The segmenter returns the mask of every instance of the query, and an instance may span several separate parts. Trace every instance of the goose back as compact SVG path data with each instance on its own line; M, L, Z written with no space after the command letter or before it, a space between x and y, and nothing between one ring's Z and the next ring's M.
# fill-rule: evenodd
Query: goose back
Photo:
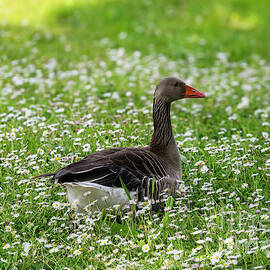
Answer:
M57 171L53 176L54 179L58 179L58 183L79 182L89 182L109 187L121 187L120 177L122 178L129 191L133 191L137 189L143 178L154 178L158 180L167 176L168 174L168 167L160 157L146 148L117 148L106 150L91 154L80 161L69 165Z

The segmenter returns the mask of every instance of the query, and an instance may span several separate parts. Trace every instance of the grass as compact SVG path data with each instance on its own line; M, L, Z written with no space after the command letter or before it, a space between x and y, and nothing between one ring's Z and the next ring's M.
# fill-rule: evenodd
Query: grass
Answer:
M268 1L159 1L154 4L150 1L63 1L16 1L11 6L8 1L1 1L0 58L0 156L1 181L0 186L0 251L1 269L128 269L268 269L270 256L269 229L269 165L270 101L269 94L269 51ZM122 225L114 221L114 212L106 218L100 214L87 217L76 216L67 203L64 188L50 183L47 179L33 180L33 176L57 169L101 149L122 146L143 146L148 144L152 133L151 104L154 87L161 78L175 74L209 96L203 100L183 100L174 104L172 110L173 129L181 152L187 159L187 164L183 164L183 183L173 204L169 201L164 213L151 213L148 204L142 205L135 223L131 212L124 215Z
M257 54L269 60L269 45L268 8L268 0L262 0L257 3L253 1L238 1L234 0L224 1L208 1L206 5L204 0L194 1L181 1L177 0L165 1L160 1L153 6L152 1L114 1L110 0L100 1L90 0L67 1L61 0L53 1L49 0L41 1L24 1L23 6L19 0L14 0L12 7L7 0L2 2L1 16L3 22L4 32L7 31L7 35L2 35L4 45L10 58L25 55L27 48L19 46L29 40L38 45L39 53L42 57L50 56L62 58L58 51L65 47L73 52L66 54L65 59L78 59L83 55L104 57L103 49L98 41L108 38L111 47L124 47L129 53L138 50L147 55L155 51L164 54L172 59L186 58L187 53L201 54L202 63L207 63L214 60L217 52L229 52L231 60L250 60L251 54Z

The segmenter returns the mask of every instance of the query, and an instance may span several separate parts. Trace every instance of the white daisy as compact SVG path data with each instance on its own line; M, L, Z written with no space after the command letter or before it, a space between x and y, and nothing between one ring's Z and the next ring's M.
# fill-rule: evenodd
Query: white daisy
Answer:
M142 251L146 253L148 252L150 248L148 244L142 246Z
M220 260L222 256L222 252L217 252L213 253L213 254L211 258L211 263L214 264L218 263Z

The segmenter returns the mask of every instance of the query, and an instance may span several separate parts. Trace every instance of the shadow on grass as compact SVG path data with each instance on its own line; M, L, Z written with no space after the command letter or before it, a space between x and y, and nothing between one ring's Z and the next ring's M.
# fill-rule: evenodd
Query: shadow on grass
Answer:
M44 56L71 59L78 59L83 55L102 57L105 49L101 44L107 37L111 42L105 46L114 47L124 47L129 53L138 50L145 54L149 54L153 52L161 53L171 58L183 58L189 53L200 54L204 61L214 59L217 52L229 52L232 60L247 59L253 53L257 54L264 58L269 59L269 47L265 44L270 43L270 35L264 34L268 31L266 1L255 3L251 0L245 1L210 1L206 6L204 0L192 1L179 0L165 1L158 1L154 3L150 0L127 1L123 0L109 0L105 1L87 1L80 3L66 4L55 8L47 13L46 28L54 34L50 37L43 32L45 30L37 30L29 26L25 27L10 25L5 27L9 32L9 37L3 36L3 45L9 53L10 57L27 52L27 48L23 45L33 41L38 49L40 54Z

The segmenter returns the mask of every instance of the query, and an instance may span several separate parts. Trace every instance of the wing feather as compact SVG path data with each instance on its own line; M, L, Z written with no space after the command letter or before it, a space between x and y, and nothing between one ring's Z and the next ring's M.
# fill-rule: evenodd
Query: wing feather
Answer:
M77 182L81 182L85 181L89 183L94 183L110 187L121 187L121 183L119 179L121 177L129 190L135 190L143 184L144 194L149 194L149 184L148 180L142 181L146 178L155 178L156 180L162 178L167 175L165 167L159 157L155 154L142 148L116 148L114 149L104 150L90 155L78 162L69 165L57 171L53 174L48 174L54 176L54 179L58 179L59 183Z

